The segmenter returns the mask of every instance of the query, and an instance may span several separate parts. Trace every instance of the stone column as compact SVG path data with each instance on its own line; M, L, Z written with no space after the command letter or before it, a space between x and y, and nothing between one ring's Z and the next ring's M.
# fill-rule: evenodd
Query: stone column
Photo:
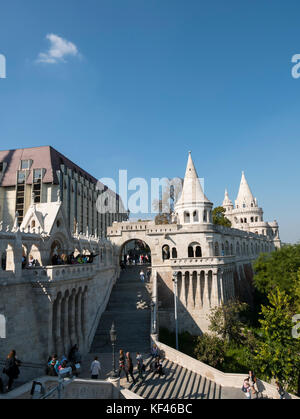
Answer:
M69 334L72 347L76 343L75 324L75 290L73 290L72 293L69 298Z
M209 253L208 256L212 257L214 256L213 241L214 240L209 240L208 243L208 249Z
M200 277L201 275L201 271L199 272L197 272L197 287L196 298L195 305L200 309L202 308L201 293L201 281Z
M217 306L219 305L218 292L218 275L217 270L216 272L212 272L212 282L211 299L211 305L212 307Z
M70 348L69 329L69 295L68 291L65 295L64 300L63 311L62 316L64 317L63 326L63 327L64 349L66 357L68 354L68 352Z
M62 354L63 352L63 344L61 336L61 306L62 300L61 295L59 295L56 300L56 323L55 338L54 347L57 354Z
M86 290L82 292L81 297L81 323L82 337L82 341L83 351L85 351L87 342L86 343L86 338L85 334L86 328Z
M203 308L207 308L209 307L208 290L208 272L204 271L204 281L203 298Z
M75 319L76 325L75 323L76 330L76 334L79 347L80 349L83 341L82 330L81 316L82 304L82 293L80 289L76 297L75 311L76 315L75 314Z
M187 299L188 303L187 302L188 307L192 308L194 307L193 294L193 273L189 272L189 287Z
M223 274L221 270L219 270L218 273L219 292L219 296L218 297L219 301L219 305L223 305L222 304L224 300L223 293Z
M187 307L186 306L186 300L187 302L186 295L186 277L185 273L186 272L182 273L182 287L181 289L182 299L181 299L183 306Z

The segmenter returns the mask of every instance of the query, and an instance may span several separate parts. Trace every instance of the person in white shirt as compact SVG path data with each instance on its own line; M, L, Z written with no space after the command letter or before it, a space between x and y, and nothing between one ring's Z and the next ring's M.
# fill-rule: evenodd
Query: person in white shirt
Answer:
M98 377L101 371L101 365L99 361L97 355L94 359L94 360L91 365L91 378L94 379L98 379Z

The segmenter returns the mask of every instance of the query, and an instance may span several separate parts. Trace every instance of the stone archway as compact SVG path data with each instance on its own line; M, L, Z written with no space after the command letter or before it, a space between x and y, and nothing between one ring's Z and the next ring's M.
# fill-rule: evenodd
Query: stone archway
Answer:
M126 265L151 264L151 251L150 247L144 240L131 238L124 242L120 247L119 245L118 259L119 263Z

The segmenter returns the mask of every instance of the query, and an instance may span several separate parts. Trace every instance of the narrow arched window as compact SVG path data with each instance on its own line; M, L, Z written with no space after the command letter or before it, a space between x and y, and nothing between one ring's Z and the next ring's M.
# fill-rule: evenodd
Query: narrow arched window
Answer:
M176 248L173 247L172 250L172 258L177 258L177 252Z
M195 256L198 257L202 257L202 251L200 246L197 246L196 249Z
M188 257L194 257L194 251L192 246L189 246L188 249Z
M215 256L219 256L219 245L217 241L215 244L215 253L214 251L215 255Z
M198 222L198 211L194 211L193 214L193 220L194 222Z
M190 221L190 213L188 212L184 212L184 221L185 223L189 223Z
M164 245L162 248L162 259L165 260L170 259L170 250L168 245Z

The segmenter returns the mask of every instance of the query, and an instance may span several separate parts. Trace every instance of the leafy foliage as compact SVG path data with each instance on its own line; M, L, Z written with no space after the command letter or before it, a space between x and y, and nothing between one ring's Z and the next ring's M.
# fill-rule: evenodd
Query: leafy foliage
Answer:
M262 318L259 320L261 325L261 334L255 353L255 360L258 370L265 374L268 379L276 378L282 383L286 385L294 391L297 387L297 382L299 377L300 365L300 339L296 339L292 337L292 331L293 325L292 321L293 311L291 305L291 298L277 287L274 291L269 294L269 306L262 306Z
M212 309L209 318L210 321L209 330L213 332L222 337L223 341L232 341L236 343L240 343L244 337L242 332L244 325L240 320L240 314L248 308L248 304L237 301L232 301L221 306L217 306Z
M231 224L230 220L226 217L225 216L225 209L221 206L214 208L212 212L213 222L213 223L217 225L221 225L227 227L231 227L232 224Z
M288 294L291 298L291 303L294 307L296 312L300 312L300 244L294 245L287 245L276 251L269 254L261 254L254 265L255 274L254 281L255 286L260 293L266 297L270 292L274 291L277 287Z
M220 366L224 360L225 355L225 351L224 344L223 340L217 337L218 336L210 335L205 333L201 336L197 337L194 352L195 357L200 361L208 364L216 368Z

